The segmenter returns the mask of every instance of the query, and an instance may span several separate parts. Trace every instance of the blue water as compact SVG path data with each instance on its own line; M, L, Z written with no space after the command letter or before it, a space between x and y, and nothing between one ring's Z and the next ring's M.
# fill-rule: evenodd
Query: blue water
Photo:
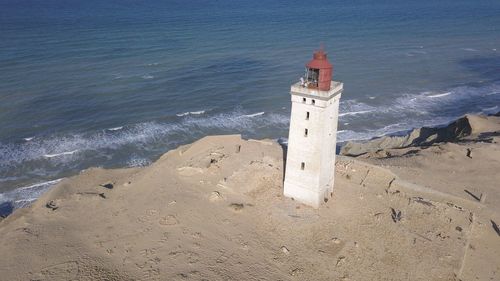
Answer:
M118 167L146 165L170 149L209 134L239 133L252 138L278 138L287 136L290 108L289 85L297 81L313 51L323 43L334 66L334 79L345 82L345 91L342 99L339 140L361 139L426 125L442 124L466 113L492 113L500 110L500 0L385 1L351 0L290 1L194 0L189 1L65 0L0 0L0 203L24 204L37 196L57 179L69 176L91 166Z

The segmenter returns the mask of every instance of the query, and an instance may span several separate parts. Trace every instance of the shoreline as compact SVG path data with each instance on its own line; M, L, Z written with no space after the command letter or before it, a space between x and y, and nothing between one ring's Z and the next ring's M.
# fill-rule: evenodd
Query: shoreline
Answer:
M169 151L149 166L142 168L112 169L92 168L72 177L64 179L45 193L28 208L18 209L0 223L0 264L4 265L0 272L6 279L41 280L201 280L228 280L243 276L255 279L294 280L383 280L391 278L402 280L488 280L496 275L499 265L500 235L494 228L500 221L500 196L497 171L500 167L500 117L468 116L471 134L461 134L457 142L443 142L417 147L389 147L353 157L339 155L336 162L335 187L333 197L316 210L283 196L284 150L275 140L243 140L240 135L210 136Z
M50 179L46 181L33 183L29 185L18 187L0 194L0 199L7 197L13 198L13 200L0 203L0 217L6 217L12 213L15 209L28 207L41 196L44 192L46 192L56 184L62 180L76 176L88 169L92 169L96 167L90 167L79 171L67 177L54 179ZM379 139L398 137L404 137L412 133L412 131L419 130L425 128L438 130L444 128L457 121L457 119L450 118L453 119L446 123L405 130L392 132L379 136L375 136L365 139L361 139L347 140L337 143L337 155L341 154L348 155L350 154L344 153L342 151L346 145L354 143L369 143ZM114 169L142 168L152 164L156 160L151 160L148 165L142 166L124 166L113 168ZM280 137L272 140L282 145L287 145L287 138L283 137ZM34 195L28 193L26 196L16 196L24 190L29 190L35 188ZM163 153L165 154L178 148L177 146ZM498 116L500 112L496 113L486 115L488 116ZM374 145L375 151L380 144L380 142ZM178 147L185 145L189 145L187 144L182 144ZM41 190L37 189L42 186ZM262 115L260 111L258 115ZM122 125L119 129L123 129Z

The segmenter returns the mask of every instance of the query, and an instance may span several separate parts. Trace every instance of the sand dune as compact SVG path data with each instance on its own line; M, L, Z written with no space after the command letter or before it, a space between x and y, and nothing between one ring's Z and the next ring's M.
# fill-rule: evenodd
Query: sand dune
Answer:
M345 280L498 280L500 276L500 236L493 227L500 221L500 196L499 192L500 148L497 134L493 133L480 140L474 137L455 143L436 143L423 147L387 148L365 153L359 158L340 156L337 161L334 196L317 211L282 196L283 164L283 148L272 140L244 140L239 136L211 136L169 152L149 167L117 170L89 169L74 177L64 180L45 194L29 208L17 210L0 223L0 274L2 280ZM499 128L489 124L475 135L493 132Z

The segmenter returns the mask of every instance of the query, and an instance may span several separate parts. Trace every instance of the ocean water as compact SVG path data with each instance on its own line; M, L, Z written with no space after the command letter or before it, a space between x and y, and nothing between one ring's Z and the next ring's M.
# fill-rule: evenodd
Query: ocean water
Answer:
M345 88L340 108L339 141L368 138L427 125L443 124L466 113L492 113L500 110L500 0L387 1L347 0L289 1L195 0L188 1L76 0L0 0L0 204L9 207L25 206L60 179L92 166L119 167L147 165L169 150L207 135L239 133L248 138L286 138L290 111L289 88L300 76L313 51L323 44L334 67L334 79L344 82Z

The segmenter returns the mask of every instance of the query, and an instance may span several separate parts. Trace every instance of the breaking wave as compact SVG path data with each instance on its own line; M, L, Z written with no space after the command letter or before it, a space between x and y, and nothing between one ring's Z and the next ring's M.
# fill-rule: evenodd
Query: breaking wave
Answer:
M71 155L79 151L77 150L72 150L74 151L60 152L62 153L51 154L47 154L43 155L43 157L50 158L58 157L67 155Z
M28 142L18 143L0 143L0 178L4 177L7 170L18 168L27 162L44 161L56 164L62 164L66 162L80 161L82 157L87 157L94 153L104 150L108 153L129 146L146 149L150 145L160 144L170 148L174 145L190 141L207 134L224 133L255 133L261 129L277 127L282 127L288 124L288 116L280 114L267 114L265 118L247 118L263 116L263 112L252 114L244 114L240 110L228 113L221 113L201 118L196 118L188 116L176 122L165 123L157 121L142 123L123 127L119 127L83 134L76 134L48 137L38 137Z
M371 105L354 100L345 100L340 103L340 125L338 138L339 142L351 140L362 140L384 135L396 133L426 126L434 126L448 123L468 113L479 114L490 114L498 112L500 101L500 82L476 86L459 86L440 92L432 92L426 91L416 94L405 94L391 101L381 105Z
M155 78L155 76L147 74L147 75L140 76L142 77L140 78L147 80Z
M265 114L265 112L258 112L256 113L243 115L243 116L248 117L253 117L260 116Z
M200 115L205 113L207 111L203 110L199 110L201 111L193 111L181 113L176 114L176 116L181 117L191 115Z
M451 92L446 92L444 93L438 94L428 95L428 97L433 98L443 97L447 96L451 94Z
M111 131L116 131L124 129L123 128L123 126L118 126L120 127L115 127L106 129L106 130Z

